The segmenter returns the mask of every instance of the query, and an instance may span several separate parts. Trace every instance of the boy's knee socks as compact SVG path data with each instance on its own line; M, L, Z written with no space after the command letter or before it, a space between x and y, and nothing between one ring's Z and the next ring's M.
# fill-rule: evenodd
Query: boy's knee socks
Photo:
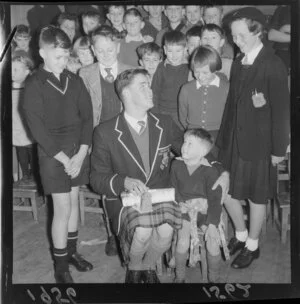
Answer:
M79 231L74 231L76 232L68 232L67 245L68 256L71 257L75 252L76 254L77 248L78 232Z
M219 282L220 278L220 270L221 258L221 254L214 256L207 252L207 258L208 278L209 282Z
M58 273L69 271L68 260L68 254L67 247L66 247L62 249L54 248L53 251L54 258L55 264L55 272Z
M177 252L175 254L175 267L176 279L182 280L185 279L186 266L187 260L187 252L183 253Z

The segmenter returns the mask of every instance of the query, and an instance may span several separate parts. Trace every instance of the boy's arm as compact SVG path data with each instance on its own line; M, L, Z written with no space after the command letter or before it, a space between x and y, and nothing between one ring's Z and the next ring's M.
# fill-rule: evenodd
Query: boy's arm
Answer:
M184 201L181 195L180 196L178 181L177 176L178 168L178 161L175 160L172 162L170 176L170 181L171 187L175 188L175 200L178 202L182 202Z
M56 143L48 133L44 123L46 114L44 111L43 102L43 98L41 90L38 85L35 79L31 79L31 81L27 82L25 86L24 93L24 101L22 105L21 105L23 110L25 119L32 134L37 143L41 146L45 153L51 157L57 156L60 162L64 162L66 159L66 155L62 152L60 147ZM60 151L62 154L57 155Z
M222 189L219 185L215 190L212 190L212 187L215 182L218 178L219 176L218 171L216 168L212 167L207 167L205 171L206 177L206 194L208 203L207 216L206 220L205 225L214 224L212 225L218 226L220 219L222 208L221 202L222 196Z
M187 127L187 122L188 110L188 106L187 89L186 91L184 84L181 88L178 99L179 107L179 119L185 130Z
M81 78L79 78L80 93L78 97L78 104L80 115L82 122L82 127L80 140L80 144L90 146L92 141L93 125L93 109L92 105L91 98Z
M183 143L183 132L173 120L174 119L170 118L171 124L170 133L169 133L172 138L171 144L171 148L175 155L178 156L181 154L181 147Z
M154 105L152 109L154 112L158 111L158 108L160 96L160 91L162 83L162 75L161 64L163 63L160 63L157 68L157 69L154 74L153 77L151 85L151 87L153 94L153 103Z

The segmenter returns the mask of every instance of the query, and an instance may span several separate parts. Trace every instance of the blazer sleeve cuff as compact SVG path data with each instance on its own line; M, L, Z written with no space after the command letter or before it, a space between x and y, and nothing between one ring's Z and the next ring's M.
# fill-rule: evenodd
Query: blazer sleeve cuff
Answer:
M116 196L119 196L122 191L124 191L124 186L125 176L118 174L116 174L112 176L109 183L111 192Z

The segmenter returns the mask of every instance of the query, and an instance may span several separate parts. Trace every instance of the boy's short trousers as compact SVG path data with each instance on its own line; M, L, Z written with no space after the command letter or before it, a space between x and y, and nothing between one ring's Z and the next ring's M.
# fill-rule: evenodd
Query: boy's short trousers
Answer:
M39 146L38 151L39 159L40 175L44 193L46 195L54 193L66 193L70 192L72 187L84 185L89 183L90 164L89 153L87 153L82 165L79 175L73 179L65 173L63 164L52 157L49 157ZM79 148L78 144L74 143L66 146L62 146L62 151L70 158L78 152Z

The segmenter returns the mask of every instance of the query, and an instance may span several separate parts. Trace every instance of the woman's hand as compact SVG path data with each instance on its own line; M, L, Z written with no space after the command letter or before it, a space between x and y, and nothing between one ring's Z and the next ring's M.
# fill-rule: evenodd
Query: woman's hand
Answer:
M70 174L71 178L75 178L79 175L85 156L82 156L84 155L76 153L70 160L70 163L68 167L66 168L65 166L65 171L69 176Z
M284 160L284 155L283 157L279 157L277 156L271 155L271 161L273 166L276 166L277 165Z
M222 195L221 202L225 202L224 201L228 193L229 189L229 182L230 184L229 173L226 171L224 171L216 181L211 189L214 190L219 186L221 186L222 190Z

